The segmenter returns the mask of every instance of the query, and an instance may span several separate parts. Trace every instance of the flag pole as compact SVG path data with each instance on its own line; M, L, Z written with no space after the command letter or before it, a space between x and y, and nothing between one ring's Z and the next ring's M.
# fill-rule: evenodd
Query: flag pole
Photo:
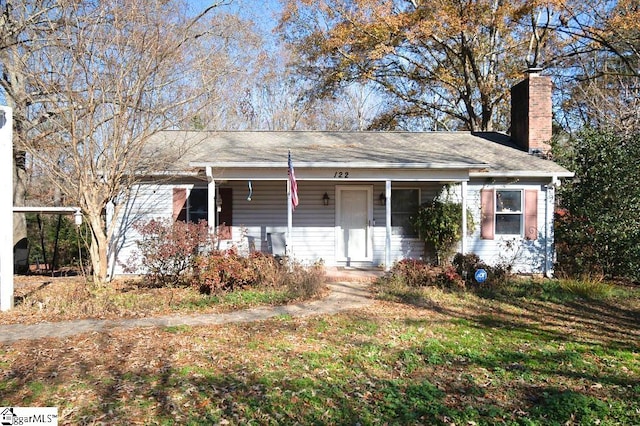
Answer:
M293 210L292 189L292 181L291 176L292 170L291 153L289 149L288 153L287 174L287 225L286 244L285 246L286 250L285 252L288 257L292 257L292 214Z
M291 187L291 183L290 179L287 179L287 224L286 247L286 252L285 252L287 256L291 256L291 247L292 225L292 200Z

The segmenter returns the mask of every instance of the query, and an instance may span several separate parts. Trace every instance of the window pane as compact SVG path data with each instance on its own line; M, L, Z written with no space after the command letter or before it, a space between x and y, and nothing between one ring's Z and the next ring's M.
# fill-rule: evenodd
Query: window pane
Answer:
M522 195L521 191L496 191L496 212L521 212L522 207L521 203Z
M521 232L521 221L522 215L518 214L496 214L496 234L504 234L519 235Z
M417 236L417 233L414 228L412 224L411 219L413 215L405 214L396 214L392 216L392 233L395 235L400 235L412 237L413 236Z
M411 218L416 215L420 202L419 197L420 189L392 189L391 200L391 217L392 227L394 227L394 233L399 233L402 235L410 237L417 236L417 234L411 222Z
M207 220L208 214L208 203L207 196L208 190L201 188L195 188L191 190L188 200L188 220L191 222L197 222L201 220Z

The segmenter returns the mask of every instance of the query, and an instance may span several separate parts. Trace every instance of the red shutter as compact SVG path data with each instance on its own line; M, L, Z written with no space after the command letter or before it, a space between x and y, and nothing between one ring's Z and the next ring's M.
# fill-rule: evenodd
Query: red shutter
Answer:
M481 192L481 237L484 239L494 239L495 217L494 206L495 190L483 189Z
M181 220L186 222L186 208L187 192L185 188L173 188L173 212L172 216L174 221Z
M525 224L525 238L529 240L536 240L538 235L537 217L538 203L537 198L538 194L538 190L525 190Z

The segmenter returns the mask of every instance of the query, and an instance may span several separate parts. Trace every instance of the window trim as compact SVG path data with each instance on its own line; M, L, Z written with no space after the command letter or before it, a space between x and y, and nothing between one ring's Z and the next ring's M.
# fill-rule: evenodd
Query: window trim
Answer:
M503 237L519 237L528 240L537 240L539 231L538 227L539 205L538 198L540 190L538 187L519 187L497 186L496 187L482 188L480 192L481 224L480 236L482 239L493 240L496 236ZM497 214L507 214L496 211L497 195L498 191L521 191L521 213L521 222L519 234L496 234Z
M494 234L497 236L520 236L520 237L524 236L525 223L525 190L522 188L495 188L493 200L494 204ZM520 207L518 211L498 211L498 194L501 192L520 192ZM498 233L498 215L504 215L519 216L520 220L519 233Z

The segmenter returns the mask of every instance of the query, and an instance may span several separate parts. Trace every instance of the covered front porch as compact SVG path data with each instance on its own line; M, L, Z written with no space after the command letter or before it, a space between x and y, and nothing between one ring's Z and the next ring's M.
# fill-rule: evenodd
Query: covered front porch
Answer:
M283 254L305 263L321 262L330 267L377 268L388 269L398 260L408 258L424 258L424 244L413 228L411 220L420 205L434 199L446 185L451 185L456 198L466 209L467 199L467 186L470 168L468 164L446 167L433 167L423 164L406 164L402 166L382 164L372 169L371 165L317 164L298 162L295 167L299 205L293 208L286 164L279 166L271 164L240 165L201 163L193 165L202 167L207 179L206 193L208 222L224 229L227 237L221 241L222 247L234 245L247 250ZM467 217L462 215L463 235L466 235ZM462 240L460 249L466 252L466 239Z

